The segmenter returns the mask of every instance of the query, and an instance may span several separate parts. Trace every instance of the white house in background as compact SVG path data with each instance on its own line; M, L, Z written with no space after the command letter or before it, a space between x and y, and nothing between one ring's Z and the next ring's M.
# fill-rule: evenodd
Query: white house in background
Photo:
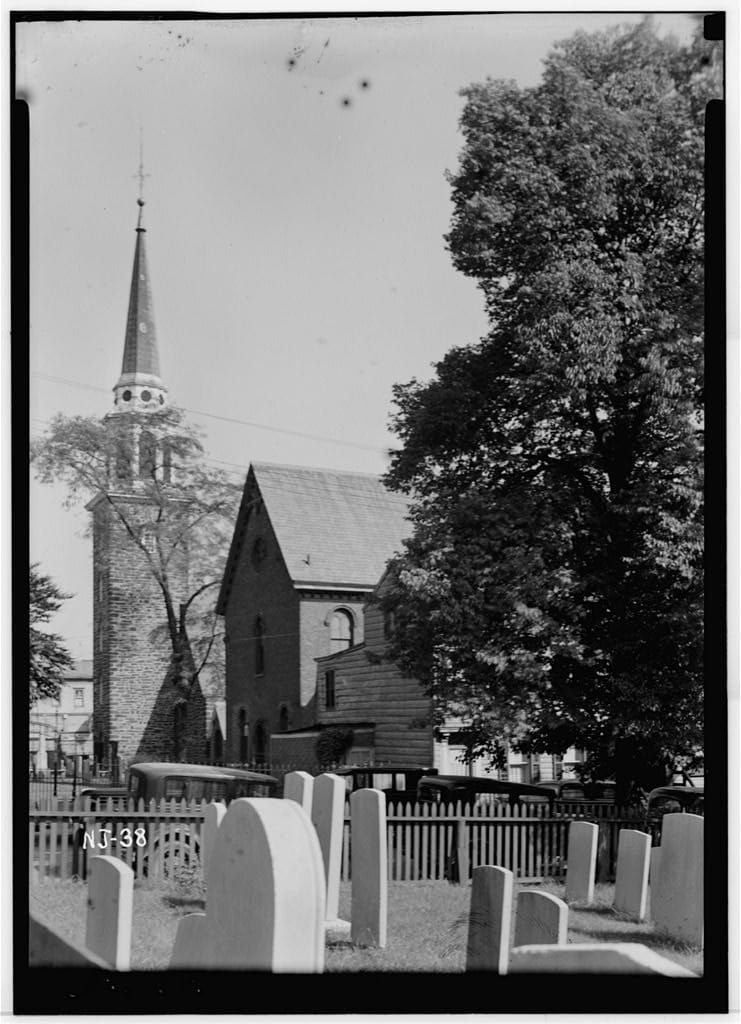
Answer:
M93 749L92 718L93 708L93 660L80 660L65 675L58 700L44 699L32 705L29 715L29 769L38 772L52 770L55 766L60 767L62 758L68 759L77 758L78 774L82 774L85 760L91 764Z

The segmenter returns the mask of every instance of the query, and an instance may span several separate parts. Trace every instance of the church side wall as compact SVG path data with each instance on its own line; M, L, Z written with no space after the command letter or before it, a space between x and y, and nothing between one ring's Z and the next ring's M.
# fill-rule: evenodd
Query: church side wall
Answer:
M227 762L241 762L239 727L240 712L244 709L249 730L246 760L253 761L257 752L257 728L262 723L266 739L277 727L280 704L285 703L292 717L300 714L299 661L300 655L298 598L285 568L269 518L263 508L250 513L229 596L225 617L226 644ZM258 616L262 619L264 630L264 672L258 675L255 627ZM259 537L264 545L262 558L254 558L255 544Z
M381 611L376 606L366 608L365 644L319 663L317 667L317 686L319 718L325 727L357 722L375 722L375 763L392 762L401 766L432 765L433 739L430 717L430 703L416 679L404 676L394 662L381 660L386 648ZM335 709L326 708L325 671L335 670Z

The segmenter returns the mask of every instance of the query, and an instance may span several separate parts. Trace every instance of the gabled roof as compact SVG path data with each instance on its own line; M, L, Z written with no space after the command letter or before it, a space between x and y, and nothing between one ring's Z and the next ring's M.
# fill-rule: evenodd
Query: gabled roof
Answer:
M411 533L411 525L406 517L408 506L406 498L388 490L376 475L263 463L253 463L249 471L217 608L220 614L224 613L250 511L256 498L261 498L278 542L289 575L295 587L373 590L389 558L401 548L403 539Z

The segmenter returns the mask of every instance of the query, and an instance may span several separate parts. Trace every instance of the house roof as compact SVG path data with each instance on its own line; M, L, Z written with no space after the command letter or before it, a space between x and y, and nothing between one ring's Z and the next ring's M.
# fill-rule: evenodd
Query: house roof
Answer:
M389 558L401 549L402 541L412 530L407 517L408 499L388 490L376 475L254 462L250 468L217 609L224 612L244 533L255 498L261 497L280 548L289 575L295 587L309 589L313 587L372 590L382 574Z

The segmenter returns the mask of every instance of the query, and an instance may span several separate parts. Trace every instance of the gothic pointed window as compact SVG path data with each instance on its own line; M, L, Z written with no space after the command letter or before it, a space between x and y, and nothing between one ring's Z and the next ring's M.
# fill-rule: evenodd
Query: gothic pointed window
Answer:
M344 650L354 645L354 620L350 612L344 609L336 609L332 614L330 621L330 649L331 653Z
M254 631L255 647L255 674L259 676L263 675L265 671L265 647L264 645L265 631L264 623L262 617L258 616L255 621Z

